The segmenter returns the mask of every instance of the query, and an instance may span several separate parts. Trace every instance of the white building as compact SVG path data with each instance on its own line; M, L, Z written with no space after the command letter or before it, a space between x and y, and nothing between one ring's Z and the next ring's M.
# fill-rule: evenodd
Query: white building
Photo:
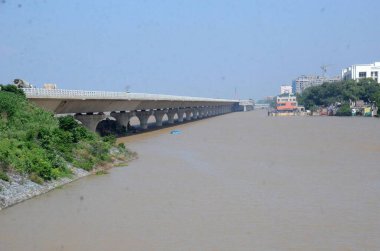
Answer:
M292 94L292 86L288 85L281 85L280 90L280 94L286 94L284 93L288 94Z
M50 90L57 89L57 85L52 83L46 83L43 85L43 89L49 89Z
M364 78L372 78L379 83L380 83L379 75L380 69L380 62L376 62L372 64L356 64L342 70L342 79L346 80L353 79L351 80L356 80Z

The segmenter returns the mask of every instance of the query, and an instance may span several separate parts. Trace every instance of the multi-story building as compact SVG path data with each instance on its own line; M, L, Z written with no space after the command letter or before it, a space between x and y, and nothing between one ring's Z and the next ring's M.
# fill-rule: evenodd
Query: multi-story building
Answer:
M291 94L292 94L292 86L288 85L281 85L280 90L280 94L286 94L284 93Z
M277 96L276 101L276 107L277 111L281 112L285 111L284 112L296 111L298 106L297 100L295 95L291 94L287 93L289 94L284 94Z
M312 86L316 86L321 85L326 82L331 83L340 81L342 79L338 76L334 77L330 77L328 78L323 76L303 75L293 80L292 85L293 94L294 93L301 93L307 88Z
M342 79L346 80L350 80L350 79L354 80L358 80L364 78L372 78L379 83L380 83L380 77L379 79L380 69L380 62L376 62L372 64L359 64L353 65L342 70Z

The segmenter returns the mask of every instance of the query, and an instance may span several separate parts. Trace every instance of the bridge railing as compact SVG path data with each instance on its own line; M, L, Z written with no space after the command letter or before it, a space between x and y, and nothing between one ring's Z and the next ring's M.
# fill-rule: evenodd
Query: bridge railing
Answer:
M94 91L77 90L57 89L52 89L32 88L23 88L23 90L27 96L33 97L34 96L39 96L60 97L126 97L127 93L119 92Z
M180 101L198 101L221 102L236 102L238 101L223 99L204 98L194 97L168 95L139 93L114 92L102 91L71 90L63 89L53 89L31 88L22 88L28 98L62 98L85 99L114 99L137 100L157 100Z

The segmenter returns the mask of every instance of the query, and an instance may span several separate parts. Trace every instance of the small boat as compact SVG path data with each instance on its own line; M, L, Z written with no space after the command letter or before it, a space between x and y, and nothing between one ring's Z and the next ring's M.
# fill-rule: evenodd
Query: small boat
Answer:
M172 130L170 133L170 134L175 135L177 135L183 133L179 130Z

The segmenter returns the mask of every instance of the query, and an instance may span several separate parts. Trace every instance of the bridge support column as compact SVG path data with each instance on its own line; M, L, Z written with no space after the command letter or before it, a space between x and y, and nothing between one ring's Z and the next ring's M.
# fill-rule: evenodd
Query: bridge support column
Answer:
M133 117L135 115L134 112L126 112L122 111L119 113L115 112L111 112L110 115L110 116L115 118L118 123L127 128L131 117Z
M149 117L153 114L153 111L149 111L141 110L143 111L138 111L136 112L136 116L139 118L141 130L142 129L144 130L148 128L148 121Z
M185 109L178 109L177 113L178 117L178 122L183 122L184 118Z
M168 119L168 123L170 124L174 124L174 118L175 114L179 111L176 109L169 109L167 112ZM183 117L183 114L182 115Z
M209 116L208 111L208 107L203 107L202 109L203 117L207 118Z
M209 114L209 116L214 116L215 114L215 109L214 111L215 108L214 107L210 107L208 112Z
M192 110L193 118L194 120L198 119L199 109L197 108L193 108Z
M222 111L221 106L217 106L215 109L216 116L217 115L221 115L222 113Z
M162 122L163 117L167 112L167 110L155 110L153 116L154 114L154 116L156 120L156 126L160 127L160 125L161 127L163 123Z
M91 131L96 132L96 128L99 122L103 120L108 116L102 113L96 114L89 113L87 114L78 114L74 115L74 118L81 122L83 125Z
M191 117L192 111L191 109L187 109L185 112L186 116L186 120L189 121L191 120L192 116Z
M211 112L210 107L207 107L206 110L207 117L210 117L211 116Z
M204 116L203 112L203 108L198 108L198 119L202 119Z

